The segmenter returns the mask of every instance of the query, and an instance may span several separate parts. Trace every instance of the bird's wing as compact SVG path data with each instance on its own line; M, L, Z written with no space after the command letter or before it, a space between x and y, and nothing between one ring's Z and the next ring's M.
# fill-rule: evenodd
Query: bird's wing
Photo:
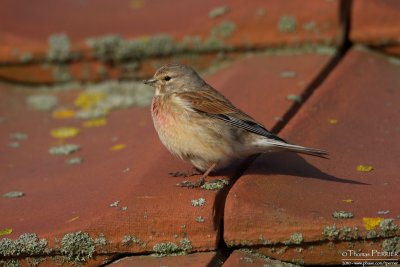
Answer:
M287 142L269 131L262 125L246 114L237 108L218 92L211 88L210 89L178 93L177 96L186 103L188 107L207 116L218 119L237 127L248 131L268 138L286 143Z

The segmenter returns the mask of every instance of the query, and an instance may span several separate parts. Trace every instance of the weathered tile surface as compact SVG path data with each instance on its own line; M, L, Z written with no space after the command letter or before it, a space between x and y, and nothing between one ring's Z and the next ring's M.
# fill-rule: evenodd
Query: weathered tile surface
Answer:
M350 37L353 42L367 44L379 47L390 53L397 55L400 55L400 38L399 40L400 32L400 27L397 26L400 24L400 2L395 0L380 1L376 0L369 1L355 0L352 5L351 26Z
M141 91L142 98L145 91L137 85L108 83L91 86L85 90L20 89L2 85L0 137L2 144L0 153L1 171L1 195L15 190L25 194L19 198L0 198L0 230L10 228L14 231L3 238L17 239L23 233L34 233L48 241L48 247L62 249L64 245L60 242L64 237L85 238L91 248L96 247L94 255L103 254L110 257L122 253L148 253L155 250L161 253L215 250L218 239L219 218L223 214L214 214L217 206L224 203L215 203L218 192L199 189L191 190L174 186L184 178L170 178L167 172L189 170L191 166L171 156L159 141L153 128L148 108L133 107L112 111L105 115L106 124L79 119L69 118L71 110L77 114L79 106L94 111L98 101L105 103L122 101L117 92L123 95L127 87ZM293 104L287 98L287 94L300 94L328 61L331 56L311 54L284 56L250 56L229 64L219 71L206 77L207 81L220 90L241 108L269 127ZM82 149L70 155L51 155L48 151L50 147L64 144L77 144ZM32 95L46 95L38 107L33 107ZM84 159L81 164L66 164L65 160L78 157ZM74 129L80 130L76 136L57 139L52 134L74 135ZM61 127L70 127L69 130L51 132ZM192 203L204 201L204 205L197 206ZM286 77L283 73L291 72L291 77ZM137 104L143 105L146 101L142 99ZM299 62L307 62L299 68ZM38 112L37 108L48 108ZM29 97L31 105L26 102ZM234 171L233 167L227 174Z
M329 160L286 153L279 153L260 156L237 182L230 191L226 200L224 238L229 246L246 246L259 245L265 246L260 252L285 261L304 262L308 264L341 263L341 251L348 249L360 250L367 252L376 249L381 251L390 250L389 244L398 242L399 228L398 168L393 162L397 162L400 154L399 138L400 134L398 123L400 97L398 85L400 81L400 68L385 56L358 49L352 49L332 72L327 79L282 131L280 135L293 143L325 149L330 152ZM345 211L335 215L347 216L351 213L353 217L348 219L333 218L333 213Z
M294 267L296 265L290 264L288 264L280 261L274 260L257 253L251 252L244 250L236 250L232 252L232 253L224 263L222 266L225 267L230 267L253 266L257 266L280 267L290 267L290 266Z

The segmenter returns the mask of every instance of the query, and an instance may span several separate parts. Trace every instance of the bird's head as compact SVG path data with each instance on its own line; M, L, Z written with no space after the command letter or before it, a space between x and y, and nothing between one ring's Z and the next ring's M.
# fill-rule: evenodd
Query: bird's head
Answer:
M158 69L152 78L143 81L144 83L153 87L156 89L156 95L178 92L182 92L194 90L201 88L205 83L202 78L198 75L196 71L190 67L184 65L178 64L168 64Z

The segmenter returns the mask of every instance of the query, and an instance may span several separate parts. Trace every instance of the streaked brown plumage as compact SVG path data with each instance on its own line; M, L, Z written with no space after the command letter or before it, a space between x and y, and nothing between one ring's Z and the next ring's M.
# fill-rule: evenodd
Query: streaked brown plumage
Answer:
M216 167L224 167L234 159L247 157L254 154L285 150L322 157L328 154L322 150L293 145L273 134L251 117L237 108L225 97L209 85L190 67L178 64L170 64L159 68L153 78L143 82L147 84L153 86L156 90L151 109L154 125L160 139L170 152L184 160L188 160L198 169L204 172L201 181L197 185L201 184L206 176Z

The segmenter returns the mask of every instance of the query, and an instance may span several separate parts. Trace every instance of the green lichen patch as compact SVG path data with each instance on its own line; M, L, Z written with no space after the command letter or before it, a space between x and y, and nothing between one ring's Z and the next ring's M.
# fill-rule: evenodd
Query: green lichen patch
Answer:
M396 224L395 223L393 219L383 219L380 223L379 227L380 227L382 237L387 237L398 233L399 229L399 226Z
M234 22L230 21L224 21L222 22L213 28L211 30L211 36L220 39L225 39L231 37L233 33L234 33L236 29L236 25Z
M71 50L71 43L69 38L65 33L62 33L58 34L54 34L50 36L49 35L48 42L49 46L47 54L47 60L51 62L63 63L78 58L79 54L77 53L73 53Z
M362 235L359 231L358 227L349 227L345 226L341 228L337 228L335 224L334 225L325 227L322 233L329 240L350 240L357 239Z
M195 221L199 223L204 223L205 222L205 218L201 216L197 216L199 217L196 217Z
M290 32L295 32L297 27L297 22L296 17L292 16L284 15L286 16L281 16L279 19L278 26L278 30L281 32L289 33Z
M187 238L183 238L180 242L180 246L182 250L186 252L190 252L192 249L191 241Z
M154 254L151 255L158 257L169 256L185 255L192 250L192 246L190 240L187 238L183 238L180 242L180 246L172 242L156 243L153 247Z
M229 184L229 182L227 180L223 179L217 179L209 182L205 182L201 187L202 189L209 190L218 190L223 188L224 186Z
M90 237L88 233L85 233L80 231L73 233L69 233L64 236L61 241L62 246L60 251L67 261L68 262L76 265L80 265L92 258L96 248L96 244L94 240Z
M333 240L337 239L339 235L339 231L336 226L335 224L331 226L326 226L323 230L323 235L327 237L329 240Z
M80 146L75 144L63 144L65 145L54 146L49 148L48 152L52 155L67 155L71 154L80 150Z
M208 13L208 17L213 19L224 15L230 11L230 10L229 6L220 6L213 9Z
M383 251L390 253L395 253L399 254L400 252L400 237L392 237L394 238L387 239L383 241L382 246Z
M336 219L349 219L354 217L352 213L347 211L335 211L332 213L332 217Z
M124 236L123 237L121 243L124 246L129 247L135 245L139 245L143 243L140 239L135 236L131 235L126 235Z

